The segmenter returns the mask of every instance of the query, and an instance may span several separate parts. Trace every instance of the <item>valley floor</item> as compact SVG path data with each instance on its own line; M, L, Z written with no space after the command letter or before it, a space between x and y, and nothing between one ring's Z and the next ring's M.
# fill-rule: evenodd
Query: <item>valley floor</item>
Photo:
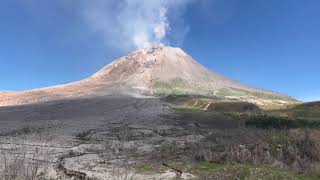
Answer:
M224 113L212 112L201 112L188 109L179 109L174 105L168 103L159 98L141 98L106 96L97 98L66 100L30 105L0 108L0 179L10 180L15 179L117 179L226 179L318 179L320 170L320 131L316 128L255 128L247 126L244 118Z

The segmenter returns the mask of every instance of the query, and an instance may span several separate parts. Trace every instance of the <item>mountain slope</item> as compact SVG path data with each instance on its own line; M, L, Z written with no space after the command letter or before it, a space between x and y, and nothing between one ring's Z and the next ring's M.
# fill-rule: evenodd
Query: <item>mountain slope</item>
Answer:
M259 104L267 102L276 102L285 104L290 102L294 102L295 100L287 96L269 91L252 88L235 81L226 78L214 72L210 71L198 63L182 50L178 48L160 46L151 48L138 50L113 62L98 72L86 79L69 84L21 92L6 92L0 93L0 106L5 106L34 103L61 99L110 95L144 95L149 96L154 95L158 96L175 95L198 95L225 100L234 100L247 101Z

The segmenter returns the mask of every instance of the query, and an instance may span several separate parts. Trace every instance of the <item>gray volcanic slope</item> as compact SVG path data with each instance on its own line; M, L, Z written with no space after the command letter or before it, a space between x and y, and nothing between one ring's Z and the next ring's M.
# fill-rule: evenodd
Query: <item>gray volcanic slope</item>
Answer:
M235 81L226 78L214 72L208 70L179 48L167 47L152 47L154 48L141 49L131 53L129 55L122 57L108 65L97 73L86 79L72 83L58 86L44 88L21 92L0 92L0 106L7 106L37 103L41 102L73 98L84 98L111 95L142 96L152 96L181 95L198 95L226 100L236 100L247 101L259 104L269 102L276 102L281 103L294 102L295 100L287 96L270 91L262 90L249 87Z

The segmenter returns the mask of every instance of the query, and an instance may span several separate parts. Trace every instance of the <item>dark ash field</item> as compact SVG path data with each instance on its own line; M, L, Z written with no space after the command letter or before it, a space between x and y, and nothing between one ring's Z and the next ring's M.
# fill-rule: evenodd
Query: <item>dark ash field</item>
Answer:
M177 97L173 98L137 98L122 96L106 96L104 97L54 101L52 102L1 108L0 112L1 168L1 179L176 179L250 179L254 178L275 179L317 179L320 159L319 152L319 122L310 120L301 122L293 126L289 125L298 120L284 117L284 109L280 117L279 112L264 111L257 108L248 107L246 103L216 105L216 110L210 109L204 111ZM273 119L272 124L264 123L264 119ZM310 106L316 108L319 106Z

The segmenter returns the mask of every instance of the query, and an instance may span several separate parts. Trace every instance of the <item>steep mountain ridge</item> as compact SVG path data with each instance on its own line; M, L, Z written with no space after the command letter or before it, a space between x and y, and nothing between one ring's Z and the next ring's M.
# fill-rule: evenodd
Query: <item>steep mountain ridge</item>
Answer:
M268 101L284 103L295 101L290 97L269 91L261 90L249 87L235 81L226 78L214 72L208 70L179 48L159 46L150 48L142 49L133 52L126 56L120 58L105 67L101 70L90 77L80 81L64 85L44 88L21 92L6 92L0 93L0 106L5 106L25 104L56 100L60 99L85 97L111 95L140 95L148 96L185 95L198 95L217 98L224 100L234 100L247 101L259 104L261 100L264 102Z

